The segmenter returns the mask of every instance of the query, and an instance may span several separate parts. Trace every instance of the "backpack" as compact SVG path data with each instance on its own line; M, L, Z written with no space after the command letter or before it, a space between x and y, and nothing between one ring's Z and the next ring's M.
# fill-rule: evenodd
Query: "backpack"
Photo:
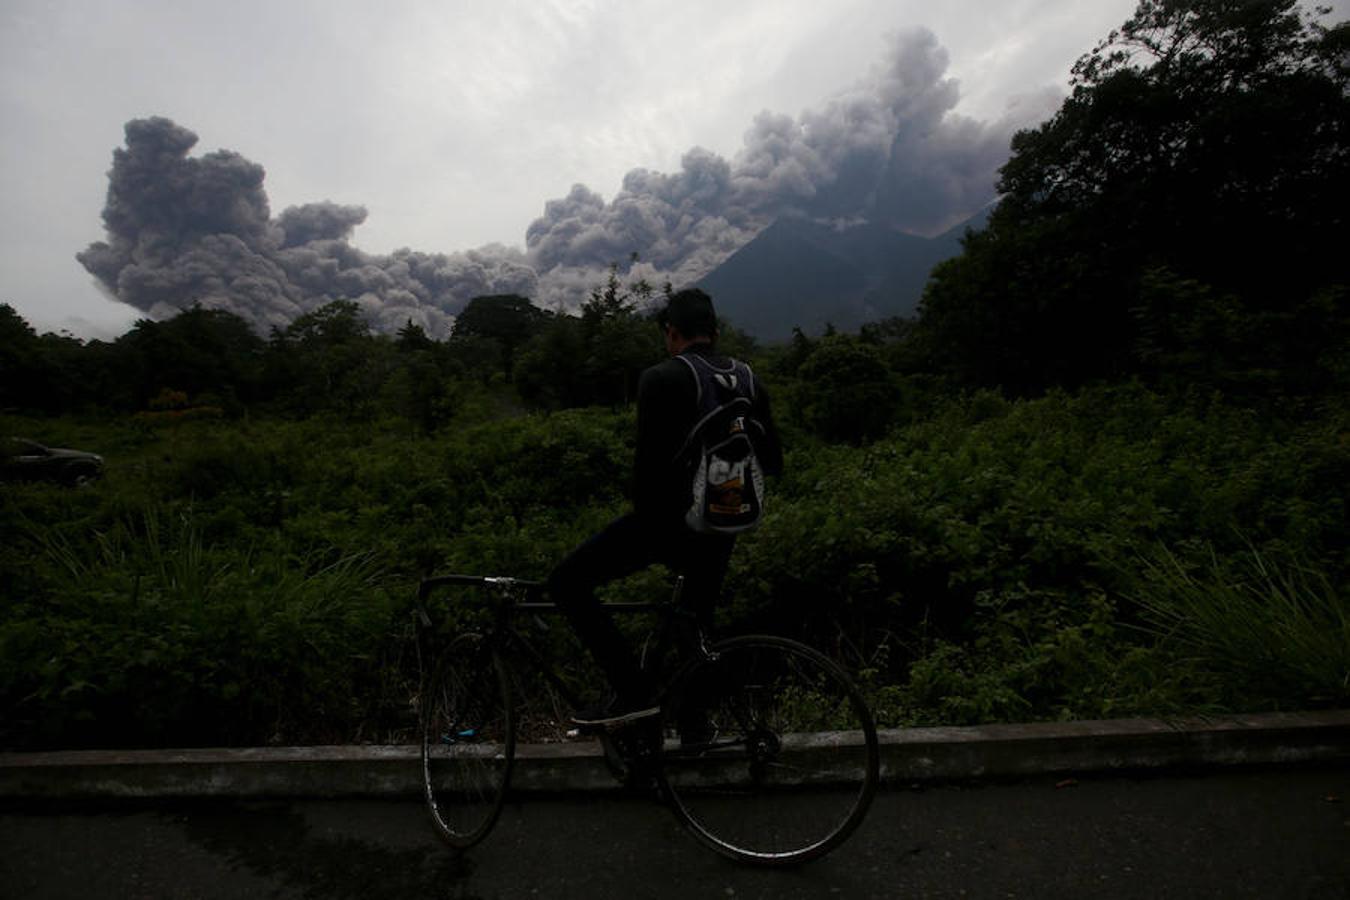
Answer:
M686 525L698 533L735 534L755 527L764 516L764 476L754 448L755 434L763 432L763 426L753 418L754 384L753 374L745 363L733 360L728 368L719 367L695 353L675 357L689 366L697 384L696 406L699 414L677 456L688 464L692 474L692 502L685 516Z

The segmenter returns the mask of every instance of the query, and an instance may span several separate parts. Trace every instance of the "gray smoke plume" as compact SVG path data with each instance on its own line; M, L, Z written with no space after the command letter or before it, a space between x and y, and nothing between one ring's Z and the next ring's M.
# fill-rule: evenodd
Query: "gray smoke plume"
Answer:
M294 247L317 241L344 241L348 239L355 227L366 220L367 212L364 207L344 206L327 202L287 208L276 221L283 233L282 248Z
M285 326L303 313L337 299L357 301L375 329L392 332L411 320L436 337L448 334L455 314L475 295L494 293L534 294L536 277L522 253L497 246L455 254L427 254L404 250L388 255L368 255L347 242L354 228L366 218L365 209L324 202L289 208L274 220L270 216L262 167L226 150L190 158L197 136L163 117L131 121L125 128L126 147L115 151L103 221L109 238L76 255L80 262L120 300L146 312L152 318L165 318L195 304L237 312L262 332Z
M959 85L947 76L948 54L926 28L891 37L885 61L861 84L797 118L765 111L754 119L733 161L698 147L686 152L675 174L633 169L610 201L580 184L564 198L551 200L525 233L525 252L495 245L449 255L402 250L388 255L367 255L349 243L353 231L366 217L365 208L324 202L288 208L274 219L270 216L262 167L226 150L190 158L197 135L164 118L139 119L126 125L126 147L115 151L103 217L108 237L78 254L79 261L120 300L161 319L194 304L235 311L264 332L334 299L355 300L376 329L395 330L411 319L436 337L447 334L458 311L475 295L517 292L548 308L574 309L617 261L631 277L685 285L708 273L776 218L795 215L842 223L876 221L913 233L932 234L962 220L993 199L997 168L1006 160L1011 134L1053 112L1058 96L1042 96L990 124L954 114Z
M633 170L609 204L587 187L576 185L567 198L547 202L543 216L530 225L526 235L528 257L540 274L540 290L555 303L563 303L581 273L637 252L647 265L635 274L682 284L705 275L777 217L800 216L839 223L880 222L910 233L933 235L971 216L994 198L998 168L1007 160L1012 133L1053 113L1061 98L1055 91L1027 99L997 122L985 123L953 113L960 96L957 82L945 76L949 57L930 30L916 29L890 37L884 63L859 85L797 118L765 111L756 117L744 137L743 146L731 162L702 148L688 151L675 175Z

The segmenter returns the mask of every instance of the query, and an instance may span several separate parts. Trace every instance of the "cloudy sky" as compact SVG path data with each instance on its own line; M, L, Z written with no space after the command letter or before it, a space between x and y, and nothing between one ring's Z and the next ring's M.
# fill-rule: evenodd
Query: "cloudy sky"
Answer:
M844 218L879 215L908 231L932 231L985 196L1011 129L1040 120L1058 105L1072 62L1131 13L1135 0L737 0L388 0L240 0L227 4L189 0L6 0L0 7L0 189L0 296L39 329L107 337L184 292L210 304L244 308L262 325L341 294L419 314L434 327L475 289L513 289L561 300L601 261L640 248L658 273L695 277L773 216L787 212ZM250 221L203 219L178 250L145 254L168 219L139 198L138 177L179 186L181 195L226 183L213 211L251 204ZM101 221L115 148L124 148L121 226L111 235ZM162 116L130 145L127 122ZM137 307L112 301L109 287Z

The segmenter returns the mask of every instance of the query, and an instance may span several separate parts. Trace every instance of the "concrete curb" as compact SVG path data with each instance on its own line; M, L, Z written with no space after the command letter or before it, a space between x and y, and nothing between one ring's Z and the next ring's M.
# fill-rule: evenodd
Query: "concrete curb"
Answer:
M883 781L901 783L931 780L1193 767L1350 761L1350 710L1163 721L1142 719L886 730L880 733ZM255 797L415 796L422 790L416 746L339 746L321 747L0 753L0 799ZM618 786L606 767L598 742L520 746L512 788L524 791L612 790ZM813 752L857 754L857 736L838 734L812 737Z

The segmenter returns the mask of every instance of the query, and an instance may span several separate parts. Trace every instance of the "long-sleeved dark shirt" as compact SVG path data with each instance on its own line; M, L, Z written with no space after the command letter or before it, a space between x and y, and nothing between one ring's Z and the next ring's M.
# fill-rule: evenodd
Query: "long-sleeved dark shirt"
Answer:
M637 442L634 470L634 501L637 514L667 524L681 523L692 501L693 460L678 456L701 412L697 407L697 383L688 365L674 357L645 370L639 380L637 421ZM772 418L769 397L759 379L755 378L752 415L764 428L764 434L755 441L756 455L765 474L778 475L782 469L782 449ZM729 358L719 354L708 344L699 343L686 348L683 354L698 354L719 367L728 366Z

